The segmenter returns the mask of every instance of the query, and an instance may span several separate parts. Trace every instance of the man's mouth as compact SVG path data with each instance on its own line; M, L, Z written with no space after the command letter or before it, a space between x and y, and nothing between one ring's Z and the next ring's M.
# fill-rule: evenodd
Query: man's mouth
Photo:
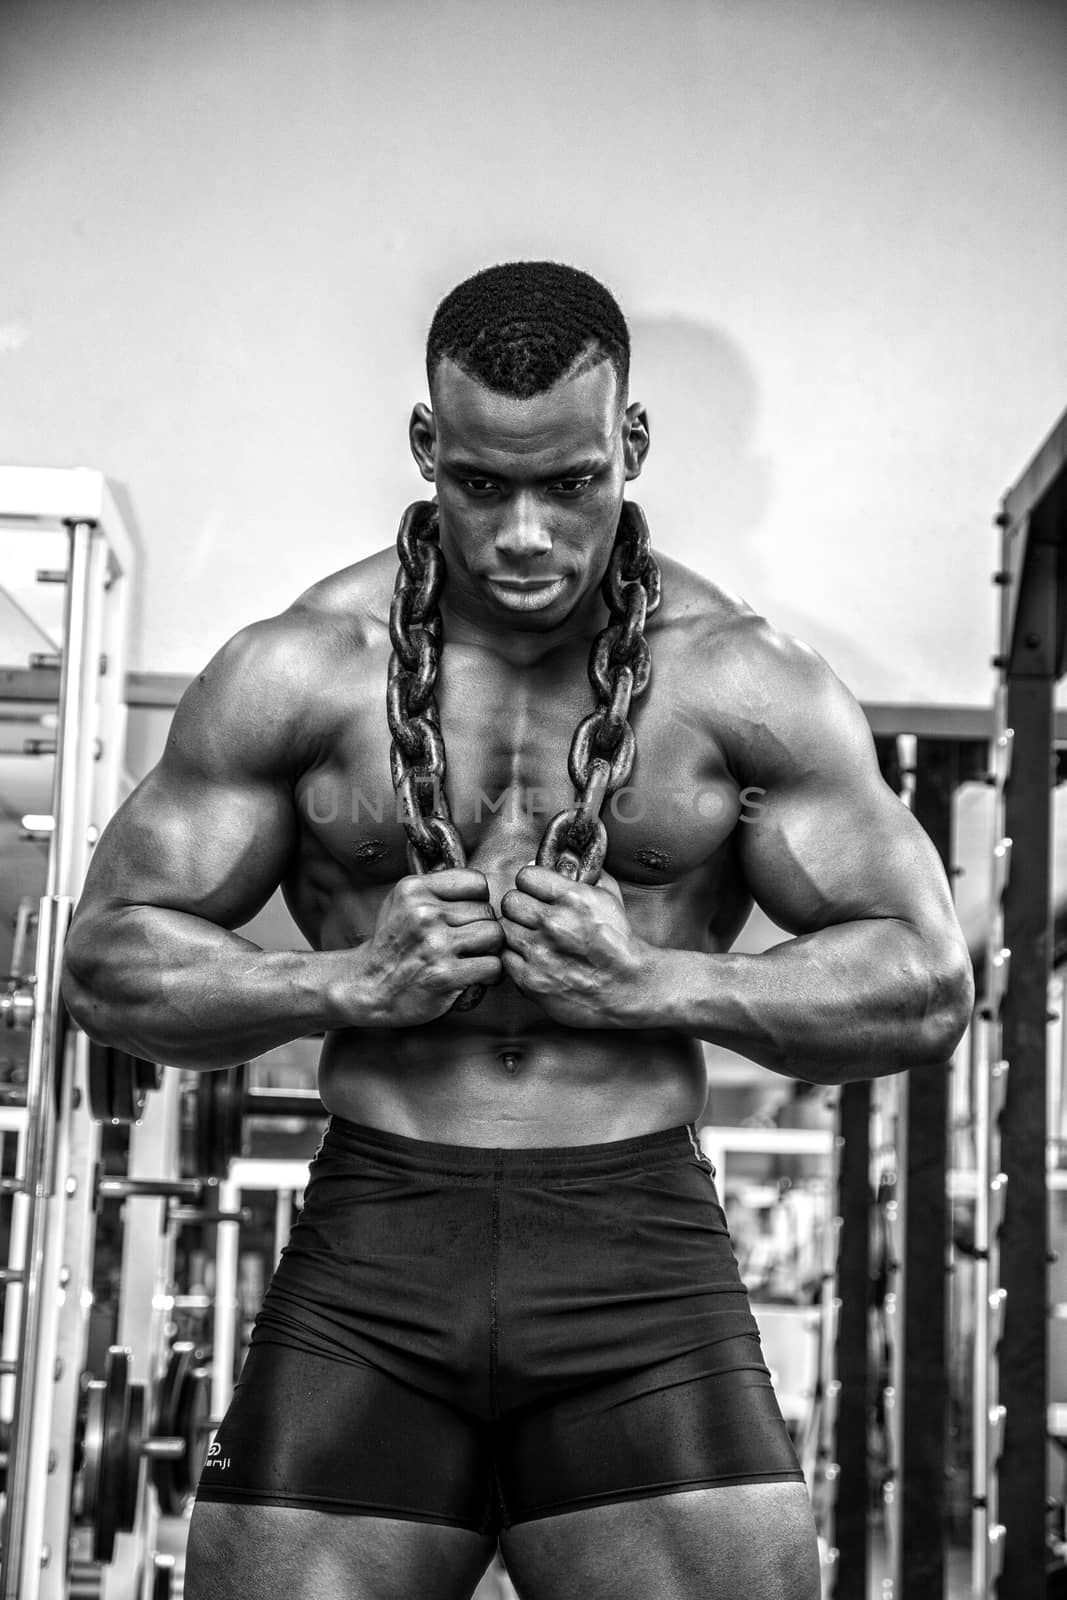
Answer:
M521 579L488 578L488 582L496 598L510 610L537 610L545 608L553 602L565 587L566 579L560 575L549 578Z

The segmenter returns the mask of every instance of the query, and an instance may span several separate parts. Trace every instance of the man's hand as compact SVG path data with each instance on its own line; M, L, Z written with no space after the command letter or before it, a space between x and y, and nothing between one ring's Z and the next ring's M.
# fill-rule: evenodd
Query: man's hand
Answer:
M352 989L359 994L360 1015L365 1015L370 994L372 1015L385 1027L405 1027L430 1022L446 1013L462 990L473 985L491 986L501 982L503 933L490 905L488 882L481 872L459 868L400 879L381 904L373 935L357 949L357 971L353 975Z
M516 876L517 888L507 891L501 902L503 936L507 944L502 956L504 970L521 991L537 1001L553 1020L573 1027L606 1028L633 1025L638 988L647 972L652 950L632 932L616 880L604 872L597 887L573 882L546 868L527 865Z

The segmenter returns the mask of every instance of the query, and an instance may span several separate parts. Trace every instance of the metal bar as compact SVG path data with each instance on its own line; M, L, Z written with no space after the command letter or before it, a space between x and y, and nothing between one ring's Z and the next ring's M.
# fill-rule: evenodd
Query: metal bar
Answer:
M971 1593L976 1600L989 1594L988 1571L990 1556L988 1529L996 1521L995 1490L995 1481L991 1476L993 1464L988 1457L988 1421L991 1405L996 1401L995 1368L991 1360L988 1313L991 1271L997 1271L997 1251L990 1248L990 1141L989 1136L990 1034L996 1035L995 1051L999 1058L999 1023L981 1026L972 1024L971 1042L974 1091L975 1151L974 1194L974 1342L972 1364L972 1444ZM959 1185L951 1192L960 1193Z
M15 1391L14 1375L18 1365L19 1331L21 1324L21 1284L13 1283L7 1286L3 1309L3 1329L0 1345L0 1418L9 1424L13 1414ZM25 1192L12 1195L7 1265L23 1268L25 1262L29 1203L28 1197ZM25 1112L16 1134L16 1169L24 1172Z
M2 1600L36 1600L40 1580L51 1422L58 1313L58 1282L47 1281L60 1265L53 1257L61 1245L62 1196L57 1196L57 1151L69 1110L69 1084L65 1080L65 1032L60 990L63 945L86 848L84 823L76 837L83 806L78 779L91 754L84 714L86 625L94 524L81 522L70 525L56 754L53 777L52 815L56 820L49 847L45 889L39 911L34 1015L27 1080L27 1131L24 1178L29 1206L28 1231L19 1338L19 1369L16 1381L3 1535Z
M902 1197L903 1281L906 1289L900 1321L903 1349L903 1402L900 1439L900 1579L902 1595L920 1594L932 1600L943 1594L945 1578L944 1537L947 1403L946 1344L946 1262L948 1216L946 1192L949 1088L948 1068L929 1068L909 1074L907 1084L905 1154ZM952 809L962 769L958 743L919 738L912 811L934 843L947 873L952 864Z
M246 1091L244 1099L244 1116L249 1117L284 1118L309 1120L324 1119L329 1115L317 1091L310 1089L293 1089L253 1088Z
M166 1324L172 1320L176 1230L165 1226L166 1203L161 1199L154 1202L146 1200L127 1208L122 1237L121 1287L117 1342L131 1349L130 1381L147 1384L149 1392L161 1382L170 1346ZM162 1087L148 1097L141 1120L131 1128L127 1168L130 1178L172 1177L178 1174L181 1110L180 1074L174 1070L165 1071ZM158 1544L159 1498L142 1476L138 1482L135 1516L136 1537L118 1540L113 1559L101 1575L100 1600L146 1600L148 1591L138 1577L149 1562L147 1554Z
M47 895L74 895L80 886L85 852L85 839L77 837L79 814L84 810L80 793L80 779L86 767L86 748L94 738L84 713L87 662L84 647L87 628L87 609L93 529L90 523L76 523L70 529L71 548L65 620L52 811L54 822L45 889Z
M279 1262L282 1252L288 1242L292 1227L293 1215L293 1191L286 1189L279 1189L276 1193L274 1239L274 1267Z
M130 572L134 561L133 520L128 498L122 486L111 481L98 470L81 468L70 469L2 466L0 470L0 527L5 521L20 525L41 525L54 527L75 522L102 524L108 529L108 541L121 571Z
M998 1592L1003 1600L1043 1600L1045 1551L1048 1224L1045 1164L1046 1129L1047 1001L1051 944L1051 761L1053 683L1050 677L1008 678L1008 719L1015 733L1012 769L1005 787L1005 829L1014 841L1011 871L1003 899L1004 941L1013 954L1001 1013L1002 1049L1008 1068L1006 1093L1000 1126L1002 1165L1008 1181L1000 1243L1000 1284L1007 1293L999 1354L999 1398L1006 1411L1003 1452L998 1471L999 1519L1006 1529L1003 1574ZM1049 610L1055 608L1054 590L1045 596Z
M1004 497L1003 512L1006 519L1013 523L1018 523L1043 501L1054 484L1061 479L1067 466L1067 411L1059 419L1015 484Z
M1035 556L1042 544L1063 545L1062 529L1067 509L1067 416L1065 412L1004 500L997 520L1002 530L999 580L1001 584L1000 657L1011 660L1013 670L1025 670L1025 636L1029 628L1023 614L1029 609L1034 581ZM1056 675L1062 672L1062 626L1048 642L1056 653Z
M233 1395L238 1311L239 1221L219 1222L216 1235L216 1270L211 1389L211 1416L222 1419ZM219 1205L228 1212L237 1214L240 1204L240 1189L231 1177L219 1185Z
M49 1431L42 1409L50 1416L52 1374L43 1358L54 1344L54 1294L46 1295L46 1277L53 1266L48 1248L53 1213L47 1203L54 1193L57 1117L56 1077L60 1070L59 987L63 940L72 907L69 899L46 895L40 903L37 952L36 1014L31 1035L27 1091L27 1130L24 1173L28 1213L15 1388L2 1547L2 1600L34 1600L39 1579L43 1504L43 1473L37 1471Z
M871 1084L865 1080L844 1084L839 1103L840 1157L836 1213L841 1217L838 1260L838 1316L835 1365L839 1384L836 1420L836 1460L839 1470L836 1489L834 1535L838 1554L835 1600L868 1600L868 1423L870 1266L869 1252Z

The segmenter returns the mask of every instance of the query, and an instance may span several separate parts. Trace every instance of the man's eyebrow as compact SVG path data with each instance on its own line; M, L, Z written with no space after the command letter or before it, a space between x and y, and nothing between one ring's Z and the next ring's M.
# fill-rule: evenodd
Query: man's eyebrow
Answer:
M595 475L605 467L605 461L599 458L583 458L539 475L541 481L552 482ZM445 456L441 463L449 473L459 477L494 479L507 478L507 474L497 472L485 464L461 459L451 459Z

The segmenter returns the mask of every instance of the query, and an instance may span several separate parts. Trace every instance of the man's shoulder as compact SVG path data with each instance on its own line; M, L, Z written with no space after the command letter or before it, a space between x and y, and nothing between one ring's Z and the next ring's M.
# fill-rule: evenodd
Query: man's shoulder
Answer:
M676 649L668 649L674 676L681 680L707 710L714 733L746 770L795 764L804 766L828 739L866 740L866 722L853 696L817 649L784 630L739 596L669 559L662 560L664 602L661 608L663 633L676 641Z
M329 695L367 649L388 641L388 609L396 555L383 551L325 577L300 594L283 612L247 624L225 642L191 684L182 701L176 723L178 734L188 722L208 723L235 748L247 745L267 752L284 750L298 759L306 744L316 740Z
M329 574L302 591L283 611L245 626L224 645L216 660L239 668L241 673L283 678L294 690L306 679L314 679L323 671L335 671L341 659L351 659L353 655L387 635L390 597L396 564L395 553L385 550Z
M657 556L662 572L663 601L655 623L669 633L674 633L688 654L714 662L718 669L728 665L754 680L774 679L779 685L792 679L802 686L830 670L821 656L808 644L775 626L771 619L738 594L697 573L672 558Z
M396 549L388 547L324 576L301 593L279 619L288 619L297 627L332 627L357 640L367 631L379 626L387 627L390 602L397 569Z

